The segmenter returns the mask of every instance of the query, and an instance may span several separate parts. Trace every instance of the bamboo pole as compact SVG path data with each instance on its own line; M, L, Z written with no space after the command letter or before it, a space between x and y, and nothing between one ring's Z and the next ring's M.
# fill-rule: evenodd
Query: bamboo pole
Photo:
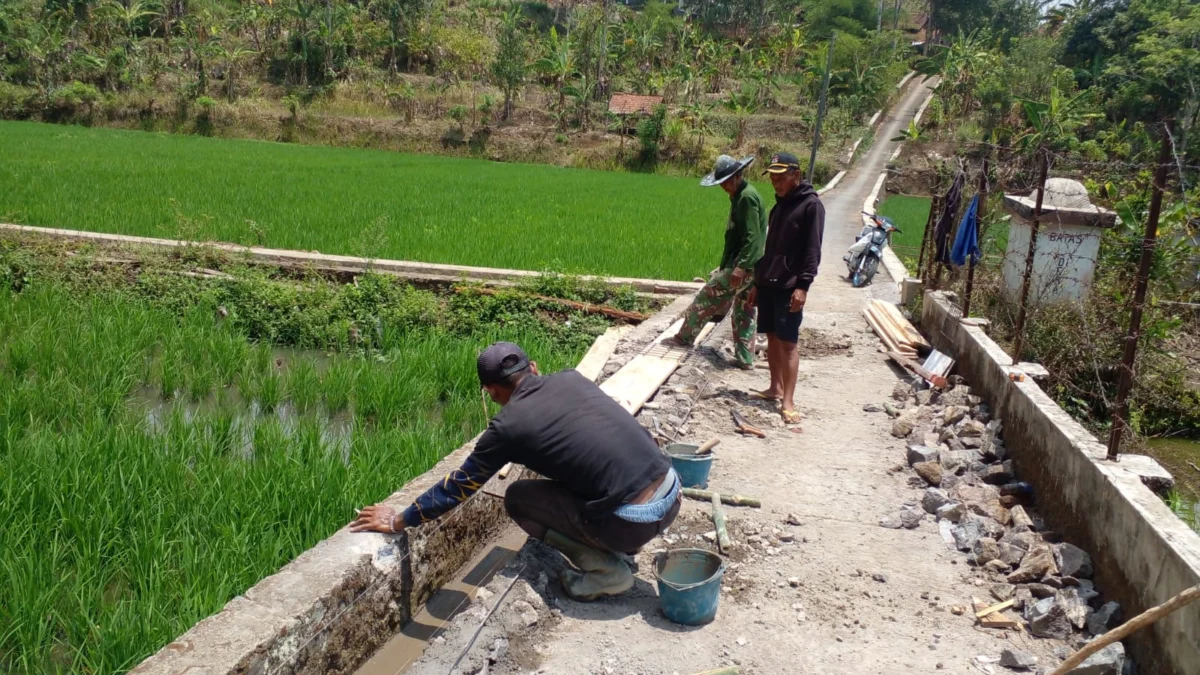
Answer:
M733 494L718 494L722 503L735 506L761 507L761 501L756 498L749 497ZM693 488L682 488L682 494L687 497L694 499L707 501L711 500L715 493L710 491Z
M732 543L727 530L726 521L721 502L721 495L717 493L713 493L711 500L712 506L712 517L716 531L718 546L721 553L728 554L732 548Z
M1128 397L1133 385L1135 359L1141 332L1140 328L1147 291L1153 255L1157 242L1157 233L1166 181L1166 172L1170 156L1171 145L1170 122L1164 126L1160 155L1155 172L1150 205L1142 245L1142 249L1132 302L1129 328L1125 338L1124 351L1119 374L1118 392L1112 415L1113 419L1108 442L1107 459L1118 461L1121 442L1128 428Z
M1100 636L1074 654L1057 667L1050 675L1067 675L1091 655L1109 645L1120 640L1195 601L1200 599L1200 585L1184 590L1164 603L1149 609L1124 624Z
M1033 271L1035 254L1048 170L1048 154L1043 148L1041 152L1040 175L1035 208L1031 225L1029 246L1028 246L1021 292L1019 302L1012 357L1014 363L1020 363L1023 344L1023 335L1027 314L1027 305Z
M940 204L940 198L936 193L937 187L935 186L927 219L923 232L921 246L919 253L918 262L917 276L922 279L923 284L928 282L928 270L926 264L926 254L930 239L936 213Z

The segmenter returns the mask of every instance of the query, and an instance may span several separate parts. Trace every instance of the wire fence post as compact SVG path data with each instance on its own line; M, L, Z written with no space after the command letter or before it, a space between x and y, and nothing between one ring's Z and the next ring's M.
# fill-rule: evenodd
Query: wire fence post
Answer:
M987 178L989 169L989 155L985 154L978 186L979 203L976 214L976 225L977 237L980 229L979 225L982 221L986 212L986 205L988 194ZM968 318L970 314L976 264L974 252L968 252L968 270L964 292L964 299L962 313L962 318Z
M918 257L918 262L917 275L922 281L923 285L927 285L928 270L926 263L926 255L936 214L938 210L940 199L936 192L935 186L935 193L932 197L929 212L922 237L921 246Z
M1164 126L1160 155L1154 174L1151 200L1142 243L1142 248L1131 307L1129 330L1124 340L1124 351L1119 373L1118 393L1113 410L1107 457L1110 461L1118 461L1121 442L1128 429L1128 397L1133 385L1135 360L1140 336L1140 327L1154 253L1157 243L1157 232L1171 151L1171 125L1168 121Z
M823 77L822 87L819 99L819 104L807 175L807 181L812 184L820 139L821 128L826 109L826 104L836 36L836 31L831 31L826 67Z
M1033 271L1036 248L1048 171L1048 152L1043 148L1040 152L1040 174L1035 208L1030 229L1030 239L1026 257L1021 291L1019 301L1012 357L1014 363L1019 363L1023 344L1023 336L1027 313L1028 299Z

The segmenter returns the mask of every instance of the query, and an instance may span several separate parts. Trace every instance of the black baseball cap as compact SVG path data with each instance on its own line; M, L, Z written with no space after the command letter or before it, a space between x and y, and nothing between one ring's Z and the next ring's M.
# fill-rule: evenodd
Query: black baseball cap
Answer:
M784 173L788 171L800 169L800 164L798 159L795 155L785 152L780 152L773 155L764 173Z
M527 355L518 345L508 342L497 342L486 348L479 356L477 362L477 369L481 385L485 386L496 383L528 367L530 363ZM507 367L503 364L507 359L510 363ZM515 362L511 357L515 357Z

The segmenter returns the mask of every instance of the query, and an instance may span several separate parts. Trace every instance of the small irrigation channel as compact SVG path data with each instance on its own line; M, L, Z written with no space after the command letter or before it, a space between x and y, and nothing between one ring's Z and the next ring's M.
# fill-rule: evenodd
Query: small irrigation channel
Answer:
M572 366L610 323L605 317L569 311L515 290L489 294L443 288L423 291L395 278L359 275L350 283L213 259L203 252L112 251L0 239L0 523L0 673L122 673L347 523L357 507L384 499L484 428L495 407L481 398L474 366L478 350L499 338L518 342L546 372ZM564 278L554 278L558 292L585 291Z

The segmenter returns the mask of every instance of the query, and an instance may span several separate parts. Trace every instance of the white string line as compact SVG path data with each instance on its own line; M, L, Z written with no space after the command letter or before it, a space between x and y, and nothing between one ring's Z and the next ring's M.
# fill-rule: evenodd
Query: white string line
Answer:
M291 664L304 650L307 646L347 612L356 606L361 599L384 581L389 580L389 576L385 572L375 581L362 591L344 608L322 626L289 657L282 663L269 672L273 674L277 673L283 668ZM477 495L472 496L456 506L453 513L435 526L426 536L432 536L464 513L460 509ZM411 556L411 550L396 561L398 566Z
M447 675L453 675L455 670L461 662L469 653L473 647L479 635L491 617L503 602L512 590L526 568L526 564L522 564L521 568L517 572L505 590L497 601L491 608L477 627L468 643L449 670ZM394 674L397 675L407 666L407 664ZM460 601L460 608L462 604Z

